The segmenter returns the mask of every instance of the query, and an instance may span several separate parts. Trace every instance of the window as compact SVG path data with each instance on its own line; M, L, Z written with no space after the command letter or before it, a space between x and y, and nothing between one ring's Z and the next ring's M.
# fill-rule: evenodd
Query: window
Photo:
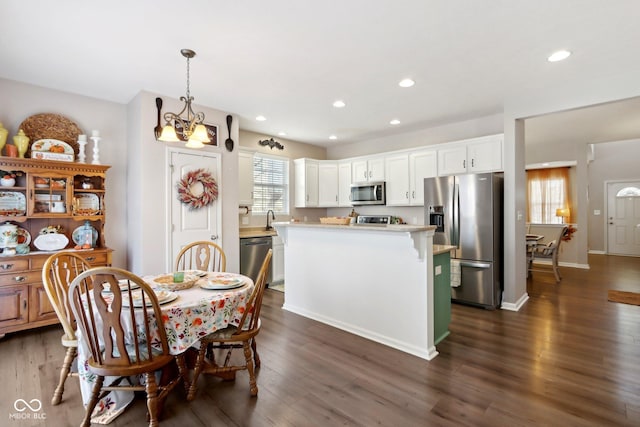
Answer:
M531 223L546 224L559 224L572 222L571 213L567 217L559 216L560 212L573 212L570 196L569 168L565 167L561 168L527 170L527 221Z
M252 212L256 215L262 215L266 214L268 210L273 210L275 214L289 215L289 159L284 157L272 156L261 154L255 154L253 162L253 207Z

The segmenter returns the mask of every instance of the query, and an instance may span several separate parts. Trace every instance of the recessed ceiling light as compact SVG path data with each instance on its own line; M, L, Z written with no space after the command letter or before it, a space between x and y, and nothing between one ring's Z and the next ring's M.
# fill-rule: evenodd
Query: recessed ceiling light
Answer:
M256 117L256 120L259 121L265 121L266 119L267 118L261 115L260 115Z
M346 106L346 104L341 100L336 100L333 104L334 107L337 108L342 108Z
M411 79L407 78L405 79L404 79L399 82L399 86L406 88L413 86L415 83L415 81Z
M286 132L282 132L282 131L277 134L280 136L285 136L287 135Z
M335 135L330 135L329 138L331 140L336 140L337 138L337 136Z
M553 53L553 54L548 57L548 61L551 62L556 62L561 61L567 58L571 55L571 52L566 50L560 50Z
M398 119L394 119L389 122L392 125L397 125L401 123Z

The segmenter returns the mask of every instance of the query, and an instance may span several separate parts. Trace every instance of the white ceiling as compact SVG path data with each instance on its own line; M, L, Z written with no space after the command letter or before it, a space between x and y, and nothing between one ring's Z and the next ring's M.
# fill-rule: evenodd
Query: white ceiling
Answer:
M288 139L327 146L365 140L370 137L430 127L502 112L504 103L524 92L555 87L568 79L588 81L639 67L640 2L633 0L534 0L530 1L494 0L326 0L313 2L289 0L248 0L226 1L202 0L115 0L100 2L80 0L2 0L0 7L0 77L127 104L141 89L176 99L186 92L186 62L179 52L181 48L192 48L198 54L191 62L191 92L197 104L230 112L240 121L240 128L275 136L285 130ZM618 104L611 115L607 107L596 114L573 112L572 119L583 120L607 140L639 137L638 100ZM575 52L567 61L547 63L546 56L562 48ZM417 85L406 90L396 84L404 77L412 77ZM334 100L343 99L348 106L339 110L331 106ZM625 120L624 136L620 137L620 117ZM396 127L388 123L395 117L402 122ZM556 123L552 115L538 120ZM257 115L265 115L267 121L256 122ZM615 129L618 135L608 134L606 129ZM339 136L335 142L327 138L332 134ZM570 128L585 130L583 123Z

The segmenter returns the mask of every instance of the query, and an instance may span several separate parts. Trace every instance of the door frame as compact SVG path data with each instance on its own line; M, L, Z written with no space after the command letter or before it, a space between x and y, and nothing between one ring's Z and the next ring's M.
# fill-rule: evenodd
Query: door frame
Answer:
M172 226L173 222L172 213L172 203L181 203L176 200L172 199L172 183L171 181L173 169L171 162L173 153L180 154L198 155L204 157L215 159L217 174L215 178L218 185L218 197L216 201L216 227L218 231L218 238L215 243L223 248L222 225L222 187L221 183L222 171L222 154L217 152L205 151L194 152L194 150L167 146L166 155L167 168L165 189L169 203L165 205L165 230L170 230L166 235L166 240L165 245L166 249L165 256L165 265L171 272L174 267L173 265L172 246L172 239L173 233Z
M606 180L604 182L604 219L603 223L604 231L604 242L605 254L609 254L609 229L608 225L609 217L609 185L612 184L622 183L624 182L637 183L640 189L640 178L630 178L628 179ZM618 256L635 256L633 255L621 255L615 254Z

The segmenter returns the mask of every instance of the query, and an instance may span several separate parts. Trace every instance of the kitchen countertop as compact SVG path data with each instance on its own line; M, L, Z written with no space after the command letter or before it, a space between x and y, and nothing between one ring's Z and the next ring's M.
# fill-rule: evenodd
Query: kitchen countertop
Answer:
M438 255L444 253L449 252L455 249L457 247L455 246L448 245L434 244L433 247L433 255Z
M273 226L290 227L321 228L326 229L341 229L347 231L359 230L366 231L404 232L429 231L435 230L437 226L429 225L410 225L396 224L388 225L366 224L350 224L346 225L334 224L327 224L311 222L275 222Z
M278 235L275 229L270 230L266 230L265 227L247 227L245 228L240 228L239 233L239 237L242 238L261 237L274 236Z

